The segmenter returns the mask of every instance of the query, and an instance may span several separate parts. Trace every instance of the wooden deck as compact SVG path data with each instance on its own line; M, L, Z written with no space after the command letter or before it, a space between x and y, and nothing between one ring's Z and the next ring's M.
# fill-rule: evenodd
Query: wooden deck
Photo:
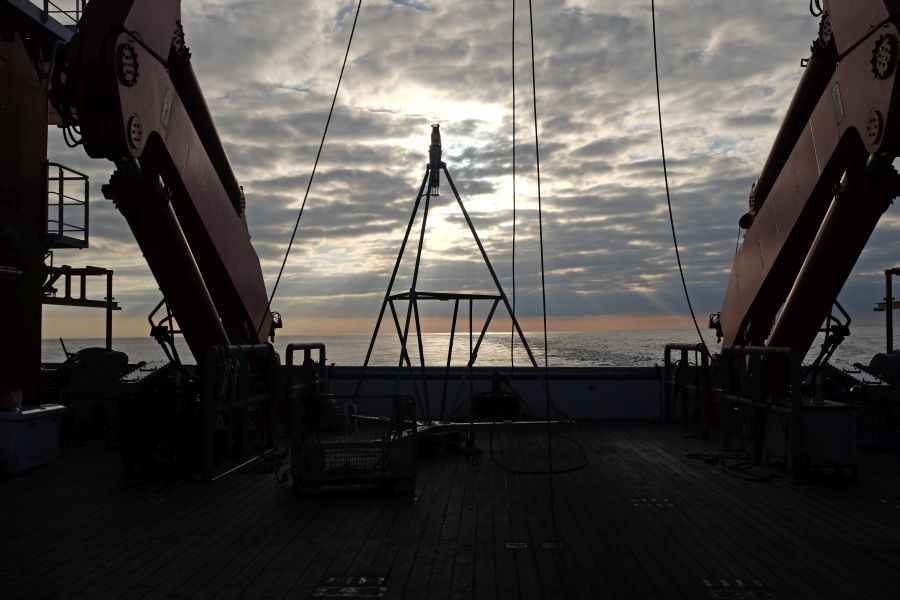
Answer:
M414 495L331 494L299 499L278 484L272 472L240 473L216 483L183 480L137 484L124 484L116 453L90 446L65 448L58 463L0 482L0 598L180 598L296 599L334 597L437 598L866 598L900 598L900 456L862 455L858 486L839 486L825 482L796 484L779 474L768 482L748 481L687 454L720 452L716 443L704 443L668 425L600 423L579 426L573 437L583 445L589 464L582 470L553 476L555 520L549 515L549 477L511 473L490 460L487 436L478 438L483 458L475 465L460 453L421 458ZM508 467L543 468L547 441L541 434L497 435L494 455ZM582 456L572 442L555 440L556 467L576 466Z

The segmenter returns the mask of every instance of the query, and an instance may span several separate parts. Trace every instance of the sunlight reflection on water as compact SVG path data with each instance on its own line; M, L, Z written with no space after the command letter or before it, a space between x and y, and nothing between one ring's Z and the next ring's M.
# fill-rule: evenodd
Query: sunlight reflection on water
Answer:
M650 366L661 363L665 343L695 343L697 339L694 330L644 330L640 331L553 332L548 334L548 361L551 366ZM342 365L362 365L370 339L370 335L343 335L336 336L304 337L283 336L276 339L275 348L282 352L289 343L304 342L325 342L328 354L327 361ZM832 361L837 367L849 368L855 361L867 364L873 354L884 350L884 330L878 327L857 327L836 353ZM475 365L482 366L508 366L510 362L510 333L488 333L482 345ZM114 339L114 347L128 354L131 362L164 360L164 355L154 340L141 338ZM426 364L432 366L445 365L450 334L423 333L423 352ZM400 346L396 336L381 335L376 343L370 365L389 366L398 364ZM466 365L469 349L468 332L455 336L452 360L452 365ZM59 362L65 358L58 340L44 340L42 344L42 361ZM527 333L526 338L539 365L543 365L543 334ZM102 339L72 339L65 342L70 352L86 347L102 346ZM529 361L523 347L516 340L515 365L527 365ZM419 357L415 337L411 335L409 347L411 360L418 365ZM183 341L179 339L179 350L190 363L190 353ZM812 349L816 352L820 343L818 339Z

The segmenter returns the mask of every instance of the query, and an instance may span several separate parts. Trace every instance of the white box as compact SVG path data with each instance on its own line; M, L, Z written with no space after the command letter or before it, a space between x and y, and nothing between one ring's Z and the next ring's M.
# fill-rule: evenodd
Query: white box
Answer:
M55 461L58 454L60 423L64 406L51 404L19 411L0 411L0 451L6 472L14 474L26 469Z
M856 406L827 400L817 403L804 399L800 409L802 444L802 454L806 466L815 467L856 467ZM765 448L767 461L774 459L786 460L790 468L790 456L787 450L791 445L789 420L788 415L770 410L766 416L766 425Z

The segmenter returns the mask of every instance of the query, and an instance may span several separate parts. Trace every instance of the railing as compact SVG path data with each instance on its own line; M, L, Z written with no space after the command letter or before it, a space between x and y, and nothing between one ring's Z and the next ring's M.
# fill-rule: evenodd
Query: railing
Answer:
M56 2L49 0L32 0L32 3L41 7L45 15L53 18L65 25L77 25L83 13L88 0L56 0Z
M699 433L704 439L708 439L710 426L709 406L710 366L708 350L704 344L673 344L665 345L662 379L660 417L665 422L670 422L673 402L680 401L682 427L687 428L695 421L699 427ZM674 352L678 352L679 360L673 359ZM693 415L694 408L698 414ZM692 356L693 364L689 363Z
M49 246L59 248L86 248L89 244L89 180L87 175L54 162L47 162L48 187L47 192L47 233ZM72 215L76 210L79 214L73 219Z
M61 266L55 266L51 265L45 265L46 279L43 286L43 304L82 307L102 308L106 310L106 349L112 349L112 311L120 310L120 306L115 301L113 294L113 270L90 266L75 268L67 265ZM88 279L97 279L106 278L106 297L102 300L88 298ZM62 282L62 295L57 287Z
M272 346L268 344L248 346L212 346L207 350L203 366L202 417L203 428L202 445L203 473L214 481L261 458L274 449L274 406L276 399L278 359Z
M751 413L751 434L754 462L762 464L765 442L765 424L766 412L775 412L788 416L789 422L786 431L789 449L786 465L797 475L802 465L803 434L801 416L802 357L796 349L787 347L734 346L723 349L722 358L723 378L723 402L731 405L732 409L723 410L723 446L727 446L731 427L730 421L734 410L745 410Z

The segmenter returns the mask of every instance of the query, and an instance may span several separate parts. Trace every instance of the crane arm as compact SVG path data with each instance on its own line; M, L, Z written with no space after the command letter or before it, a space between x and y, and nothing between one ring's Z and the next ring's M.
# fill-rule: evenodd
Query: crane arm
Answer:
M88 155L113 160L118 168L105 190L125 216L198 362L206 349L213 344L249 344L263 342L273 326L258 256L251 244L245 216L243 193L236 180L192 69L180 19L180 0L93 0L87 5L77 33L67 47L62 76L62 112L77 122Z
M900 151L900 112L897 107L900 2L876 0L826 1L818 40L762 173L751 194L750 211L740 220L747 233L735 258L719 322L725 346L763 344L794 347L807 352L880 217L900 188L892 163Z

